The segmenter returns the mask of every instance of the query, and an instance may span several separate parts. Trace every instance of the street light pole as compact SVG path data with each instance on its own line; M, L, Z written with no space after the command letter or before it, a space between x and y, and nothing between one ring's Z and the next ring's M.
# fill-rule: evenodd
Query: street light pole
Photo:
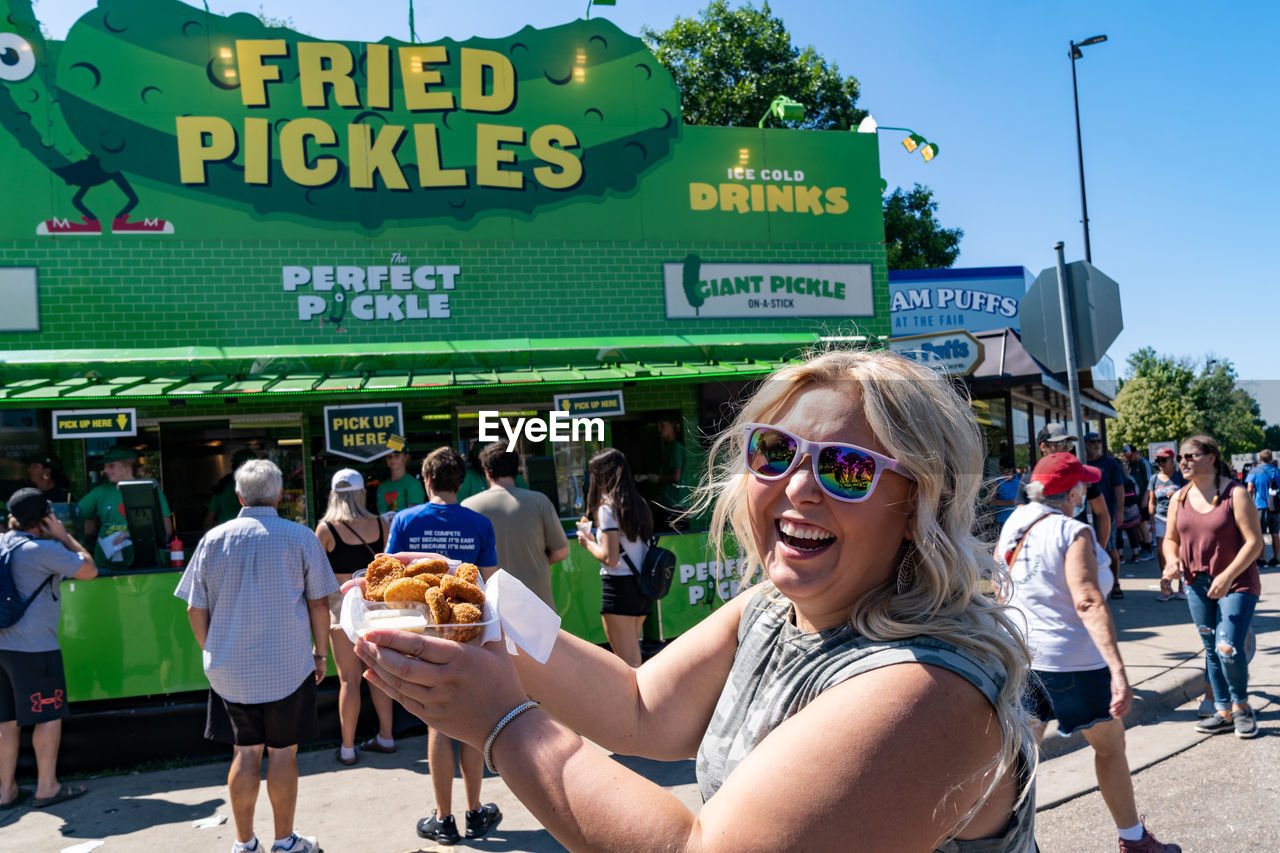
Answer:
M1086 39L1079 43L1071 41L1069 55L1071 61L1074 109L1081 199L1084 248L1085 260L1091 263L1091 252L1083 160L1076 71L1075 63L1077 59L1082 57L1081 47L1107 41L1107 35L1100 35Z

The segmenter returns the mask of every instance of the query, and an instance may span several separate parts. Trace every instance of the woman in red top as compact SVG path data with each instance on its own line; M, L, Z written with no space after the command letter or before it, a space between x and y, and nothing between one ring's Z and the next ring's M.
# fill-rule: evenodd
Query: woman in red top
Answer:
M1181 574L1187 594L1190 613L1205 646L1207 677L1215 698L1216 714L1195 725L1198 732L1213 734L1233 730L1239 738L1254 738L1259 733L1248 700L1248 675L1245 642L1262 587L1256 561L1263 548L1258 512L1239 483L1232 480L1217 443L1204 434L1184 440L1178 460L1180 471L1189 482L1170 501L1166 536L1162 544L1166 561L1164 577L1171 580Z

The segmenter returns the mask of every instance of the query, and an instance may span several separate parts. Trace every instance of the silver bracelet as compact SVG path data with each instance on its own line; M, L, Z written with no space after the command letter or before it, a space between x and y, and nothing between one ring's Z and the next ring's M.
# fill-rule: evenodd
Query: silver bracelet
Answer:
M513 708L497 722L487 737L483 747L483 754L485 766L490 772L498 774L498 770L494 765L492 759L492 746L504 728L520 715L529 710L539 707L539 703L529 700Z

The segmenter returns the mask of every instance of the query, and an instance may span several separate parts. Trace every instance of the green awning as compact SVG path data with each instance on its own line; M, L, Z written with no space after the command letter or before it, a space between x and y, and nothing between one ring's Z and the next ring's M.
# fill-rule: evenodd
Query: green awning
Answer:
M351 346L232 348L205 347L126 350L33 350L0 354L0 405L74 404L79 405L119 404L195 396L244 397L328 396L347 393L395 395L445 393L466 389L523 386L590 386L655 381L748 378L766 374L823 341L818 335L734 335L641 336L601 339L511 339L469 342Z

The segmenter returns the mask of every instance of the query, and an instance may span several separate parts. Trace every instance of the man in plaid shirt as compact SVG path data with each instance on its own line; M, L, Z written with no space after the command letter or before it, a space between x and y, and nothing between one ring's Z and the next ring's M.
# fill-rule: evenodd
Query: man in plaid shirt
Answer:
M200 541L174 595L188 602L188 614L211 687L205 738L234 745L228 784L237 837L232 853L257 853L261 848L253 827L263 749L268 755L267 783L275 823L274 853L314 853L319 849L315 838L299 836L293 828L298 779L296 745L316 735L316 686L325 676L329 621L327 596L339 588L323 549L309 528L278 517L275 509L282 492L282 474L274 462L254 459L235 471L236 492L242 505L239 516L214 528Z

